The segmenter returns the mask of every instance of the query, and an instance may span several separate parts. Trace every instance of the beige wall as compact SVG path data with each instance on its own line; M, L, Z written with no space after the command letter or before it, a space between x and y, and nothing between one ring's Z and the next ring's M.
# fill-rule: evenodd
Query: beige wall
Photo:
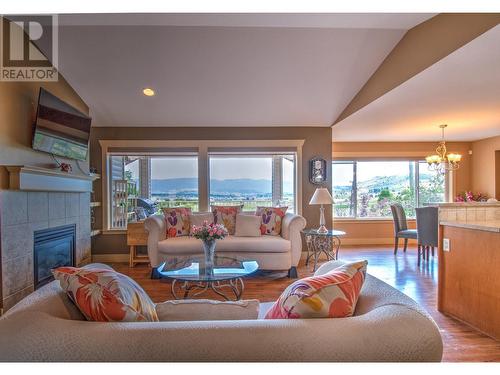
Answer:
M59 73L59 81L47 83L33 82L0 82L0 165L29 165L54 168L54 162L49 154L35 151L31 148L33 125L35 118L39 90L41 86L87 115L89 111L87 106L61 75ZM6 169L0 167L0 188L5 189L8 185L8 175ZM74 172L78 173L75 162L65 160L73 165ZM87 168L88 163L82 162L82 167ZM0 18L0 24L4 19Z
M422 159L427 155L435 150L437 142L333 142L332 149L332 153L333 159L362 159L366 158L395 159L401 158L416 159ZM345 244L358 244L362 245L379 244L392 244L394 236L393 225L392 220L348 220L338 219L334 221L334 228L345 231L348 234L343 242ZM471 189L472 158L468 151L472 149L472 144L468 142L447 142L447 147L450 152L456 152L462 154L462 161L459 169L455 173L453 188L454 193ZM409 228L415 228L415 220L409 220Z
M500 186L496 186L500 181L500 167L498 159L498 152L500 152L500 136L493 137L478 141L472 143L473 156L472 161L472 189L474 193L480 192L485 194L489 197L495 197L500 200Z
M91 138L91 166L101 169L101 150L99 140L232 140L296 140L301 139L305 141L302 150L302 213L308 222L308 226L319 226L319 207L309 206L308 203L317 186L308 182L308 162L312 157L319 156L325 159L330 165L332 152L331 131L330 127L283 127L265 128L261 127L255 128L249 127L227 128L229 127L199 128L182 127L168 128L102 127L92 129ZM93 254L115 254L128 252L125 241L125 235L104 234L96 237L93 249ZM98 181L95 185L96 199L100 199L101 185L102 181ZM325 210L326 218L330 223L332 216L331 207ZM325 186L331 187L331 177L330 172Z

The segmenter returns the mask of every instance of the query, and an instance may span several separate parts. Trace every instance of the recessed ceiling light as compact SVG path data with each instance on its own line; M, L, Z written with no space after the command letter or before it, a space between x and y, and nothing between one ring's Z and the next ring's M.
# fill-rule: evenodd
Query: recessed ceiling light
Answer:
M143 90L143 94L146 96L150 96L150 97L155 95L155 91L153 89L149 88L144 88Z

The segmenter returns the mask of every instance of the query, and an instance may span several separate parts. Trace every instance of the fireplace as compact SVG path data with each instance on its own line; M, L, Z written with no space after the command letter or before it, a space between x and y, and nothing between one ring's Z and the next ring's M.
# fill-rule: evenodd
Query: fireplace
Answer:
M34 232L34 288L36 289L53 280L51 269L63 266L74 266L75 252L76 226L75 224L68 225L41 230Z

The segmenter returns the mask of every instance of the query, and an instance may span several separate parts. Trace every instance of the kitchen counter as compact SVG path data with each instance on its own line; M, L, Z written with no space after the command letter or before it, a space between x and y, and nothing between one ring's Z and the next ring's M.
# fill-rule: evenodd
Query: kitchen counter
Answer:
M434 204L440 207L447 208L476 207L474 208L493 207L500 207L500 202L496 201L498 202L458 202L440 203Z
M455 317L491 337L500 340L500 279L500 221L497 211L486 213L484 208L472 208L472 212L462 216L467 220L453 220L455 215L457 219L459 215L448 214L446 218L441 218L439 228L438 267L438 310L443 313ZM477 220L478 216L489 216L492 218ZM446 251L443 245L446 240ZM493 206L492 210L500 210Z
M453 227L471 229L484 231L495 232L500 232L500 220L486 220L464 221L455 221L441 220L439 225L443 225Z

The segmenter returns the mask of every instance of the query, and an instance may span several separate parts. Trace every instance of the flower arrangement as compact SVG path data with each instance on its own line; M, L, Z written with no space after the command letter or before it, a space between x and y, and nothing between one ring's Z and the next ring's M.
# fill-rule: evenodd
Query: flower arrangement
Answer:
M476 195L470 191L466 191L462 193L461 193L455 197L455 202L484 202L489 198L481 193L476 194Z
M192 228L192 236L205 242L210 242L219 239L224 239L228 234L228 232L224 225L220 224L210 223L209 225L208 221L204 221L203 225L199 226L193 225Z

